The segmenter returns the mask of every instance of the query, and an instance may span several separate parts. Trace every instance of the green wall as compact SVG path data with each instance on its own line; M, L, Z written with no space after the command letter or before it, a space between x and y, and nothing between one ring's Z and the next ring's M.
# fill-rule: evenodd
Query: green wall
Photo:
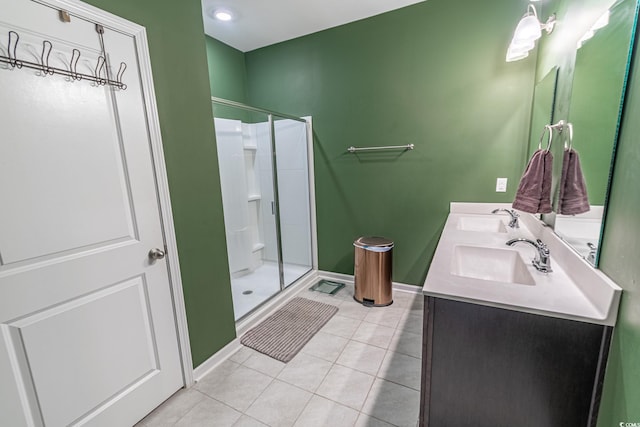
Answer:
M518 20L526 10L526 1L494 0L479 2L463 0L431 0L416 5L247 53L246 58L249 103L292 114L313 116L315 140L315 172L318 227L319 269L353 274L353 240L362 235L381 235L395 240L393 280L422 286L451 201L487 202L511 202L523 169L534 77L535 58L507 64L504 60L508 43ZM350 154L345 150L350 146L399 145L415 143L415 151ZM496 177L509 177L508 193L495 193Z
M223 98L243 103L247 102L247 77L244 53L225 44L213 38L205 36L209 71L210 89L212 96Z
M640 257L640 194L637 187L640 182L640 139L640 121L640 56L636 50L630 78L619 139L599 265L603 272L613 279L623 290L622 300L608 363L598 427L618 426L621 422L640 423L640 364L638 358L640 354L640 265L637 261Z
M198 365L236 337L227 259L215 141L211 117L212 113L208 90L208 76L200 1L160 2L149 0L87 0L91 4L146 27L151 60L174 217L194 366Z

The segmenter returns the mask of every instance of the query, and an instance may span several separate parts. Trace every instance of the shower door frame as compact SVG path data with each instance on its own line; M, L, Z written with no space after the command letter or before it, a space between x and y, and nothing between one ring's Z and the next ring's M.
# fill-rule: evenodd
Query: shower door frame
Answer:
M258 304L245 314L236 320L236 324L249 316L266 303L279 295L289 286L318 270L317 231L315 195L313 143L312 116L299 117L273 111L218 97L211 97L212 103L228 107L232 107L247 111L266 114L268 118L271 154L272 181L274 200L274 209L279 280L279 291ZM304 123L306 131L306 142L308 181L308 196L309 208L311 256L311 269L287 286L285 285L284 268L280 214L280 205L278 180L275 123L274 118L286 119Z

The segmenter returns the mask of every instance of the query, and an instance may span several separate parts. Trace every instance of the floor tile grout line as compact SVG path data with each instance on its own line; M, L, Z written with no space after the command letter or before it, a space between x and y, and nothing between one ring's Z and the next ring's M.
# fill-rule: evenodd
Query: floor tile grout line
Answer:
M420 389L416 389L412 387L406 385L383 377L380 377L376 376L376 379L380 379L380 380L384 381L400 386L409 390L420 392Z
M266 425L266 424L259 420L243 412L240 418L233 423L231 427L233 427L237 425L239 423L243 416L255 421L261 424Z
M277 375L281 372L283 368L275 375L269 374L271 373L266 373L257 369L249 367L250 366L242 365L246 368L258 373L266 376L272 379L277 379Z
M316 396L316 394L315 393L311 393L312 395L311 397L306 403L302 410L298 415L294 421L291 425L291 427L294 427L304 412L305 410L309 405L314 396Z
M351 340L356 331L360 326L363 321L362 320L354 319L349 318L349 320L356 320L360 322L352 334L348 337L325 331L323 331L323 330L326 325L326 324L317 332L322 332L330 335L340 337L349 340ZM342 316L340 317L344 317L346 316ZM338 315L338 313L335 314Z
M377 371L376 370L376 374L372 374L371 372L364 371L357 368L356 368L341 364L337 362L333 364L348 369L350 369L359 373L365 374L374 378L374 379L377 378L377 373L379 369L379 367Z
M331 362L331 365L322 378L319 383L317 387L316 386L312 394L316 395L317 390L318 390L324 381L327 377L329 373L335 364L335 362ZM325 359L318 358L318 359L323 360Z
M209 399L214 401L240 414L240 419L244 413L244 412L232 407L224 402L221 401L199 390L195 390L199 393L203 395L205 399ZM174 427L176 425L197 407L202 401L197 403L186 412L177 420L173 424ZM238 421L236 420L234 424Z
M241 416L246 415L245 412L235 408L219 399L217 399L199 390L197 390L199 393L212 400L214 400L222 405L226 406L226 407L235 411L239 413L241 417L237 419L243 418ZM196 404L192 409L199 405L199 401L197 406ZM235 420L234 424L238 422L238 420Z
M364 404L366 403L368 399L374 384L375 384L375 380L374 382L371 386L362 406L360 413L365 415L366 416L380 421L386 423L395 427L400 427L398 425L374 416L374 415L363 412L362 409L364 408ZM382 381L386 381L384 379L380 378ZM377 376L376 379L378 379Z
M266 391L273 383L276 379L271 377L270 376L271 380L266 386L258 395L259 396L255 397L242 413L249 416L251 416L247 414L247 412Z
M394 427L401 427L396 424L394 424L388 421L383 420L383 419L373 416L374 415L365 414L366 416L374 419L385 423L390 425Z

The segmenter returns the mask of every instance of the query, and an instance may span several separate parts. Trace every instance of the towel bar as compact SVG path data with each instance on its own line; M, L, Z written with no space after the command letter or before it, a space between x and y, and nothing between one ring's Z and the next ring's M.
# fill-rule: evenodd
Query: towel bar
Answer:
M365 147L356 147L352 146L348 147L347 151L351 153L354 153L358 151L366 151L383 150L396 149L413 150L414 148L414 144L406 144L408 145L390 146Z

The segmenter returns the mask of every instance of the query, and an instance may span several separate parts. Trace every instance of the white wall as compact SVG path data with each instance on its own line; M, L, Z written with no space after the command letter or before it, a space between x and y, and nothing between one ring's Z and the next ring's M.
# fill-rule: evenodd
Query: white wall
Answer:
M251 231L249 227L249 207L247 203L248 188L245 167L245 155L243 147L242 126L241 122L237 120L220 119L216 118L215 123L217 146L222 193L224 218L230 271L232 274L250 268L251 257Z

